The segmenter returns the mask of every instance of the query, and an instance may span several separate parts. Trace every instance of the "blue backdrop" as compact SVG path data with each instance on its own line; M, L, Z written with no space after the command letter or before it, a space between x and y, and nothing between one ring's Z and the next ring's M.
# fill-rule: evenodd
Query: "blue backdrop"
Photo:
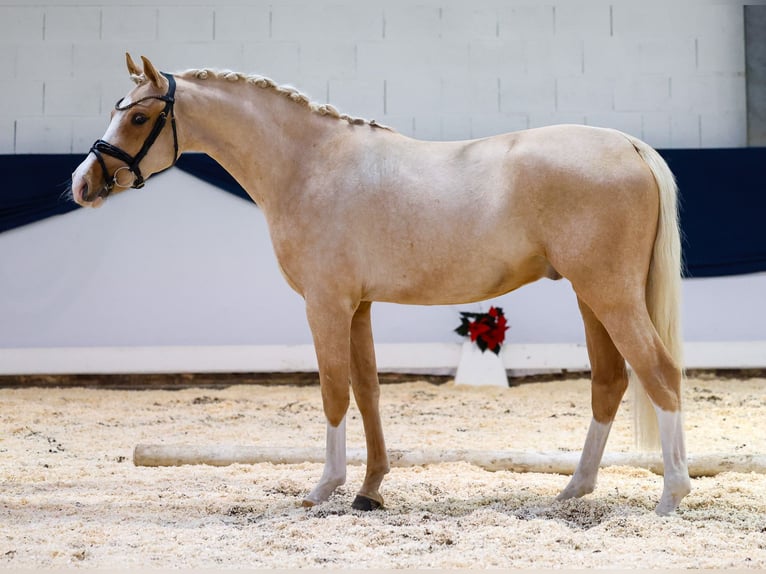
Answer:
M676 176L680 190L681 222L687 277L705 277L741 274L766 271L766 147L729 149L659 150ZM50 216L63 214L78 208L67 196L70 175L83 159L83 155L0 155L0 175L5 183L0 191L0 233ZM204 154L186 154L179 159L177 167L228 192L249 200L249 196L217 163Z

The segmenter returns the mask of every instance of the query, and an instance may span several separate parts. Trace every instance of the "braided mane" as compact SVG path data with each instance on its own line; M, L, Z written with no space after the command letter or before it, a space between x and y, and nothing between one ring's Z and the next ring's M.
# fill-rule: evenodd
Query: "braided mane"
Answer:
M340 113L335 107L329 104L321 104L311 101L309 97L290 86L276 84L273 80L259 75L248 75L228 70L216 70L204 69L192 69L184 71L179 75L192 77L203 80L211 79L221 79L233 82L242 81L260 88L272 90L288 98L295 103L308 107L312 112L324 116L328 116L345 121L352 125L367 125L371 127L385 129L393 131L390 127L380 124L374 120L369 120Z

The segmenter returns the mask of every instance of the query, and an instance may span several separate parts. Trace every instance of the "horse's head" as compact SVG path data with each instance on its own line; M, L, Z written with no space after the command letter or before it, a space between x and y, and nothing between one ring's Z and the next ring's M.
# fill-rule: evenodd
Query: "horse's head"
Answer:
M99 207L108 195L130 188L142 188L147 177L173 165L178 156L178 144L174 114L175 82L173 76L158 72L149 60L142 56L143 70L136 66L129 54L126 54L127 66L132 79L137 85L129 94L117 102L111 116L111 121L103 138L94 143L88 155L72 175L72 194L74 201L83 206Z

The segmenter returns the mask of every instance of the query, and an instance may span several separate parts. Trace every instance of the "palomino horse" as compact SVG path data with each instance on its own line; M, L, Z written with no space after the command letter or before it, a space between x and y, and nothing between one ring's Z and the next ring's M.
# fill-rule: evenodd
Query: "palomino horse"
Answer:
M378 124L342 115L330 106L311 103L304 95L262 77L194 69L174 76L160 72L144 57L142 70L127 56L128 70L137 86L115 106L109 127L73 175L72 196L79 205L98 207L113 190L142 186L144 178L171 166L180 152L205 152L232 174L264 212L279 265L289 285L304 297L318 361L322 400L327 422L327 454L324 473L303 504L323 503L346 478L345 417L349 403L349 381L362 416L367 448L366 477L352 506L370 510L383 504L379 488L389 467L379 412L379 390L370 318L372 301L427 305L468 303L495 297L543 277L569 279L576 293L584 322L592 372L592 418L579 465L559 500L592 493L610 427L628 383L627 360L647 393L657 419L664 464L664 488L656 512L670 514L690 490L681 414L680 247L674 178L662 158L648 145L619 131L580 126L553 126L463 142L424 142L410 139Z

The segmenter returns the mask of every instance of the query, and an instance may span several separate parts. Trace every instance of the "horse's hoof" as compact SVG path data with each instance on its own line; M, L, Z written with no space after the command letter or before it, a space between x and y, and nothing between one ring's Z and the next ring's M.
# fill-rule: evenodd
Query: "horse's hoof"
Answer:
M306 498L305 497L302 501L301 506L304 508L310 508L316 505L316 503Z
M365 511L370 511L378 509L382 507L382 503L376 500L367 497L362 495L357 495L354 500L352 504L352 508L356 510Z

